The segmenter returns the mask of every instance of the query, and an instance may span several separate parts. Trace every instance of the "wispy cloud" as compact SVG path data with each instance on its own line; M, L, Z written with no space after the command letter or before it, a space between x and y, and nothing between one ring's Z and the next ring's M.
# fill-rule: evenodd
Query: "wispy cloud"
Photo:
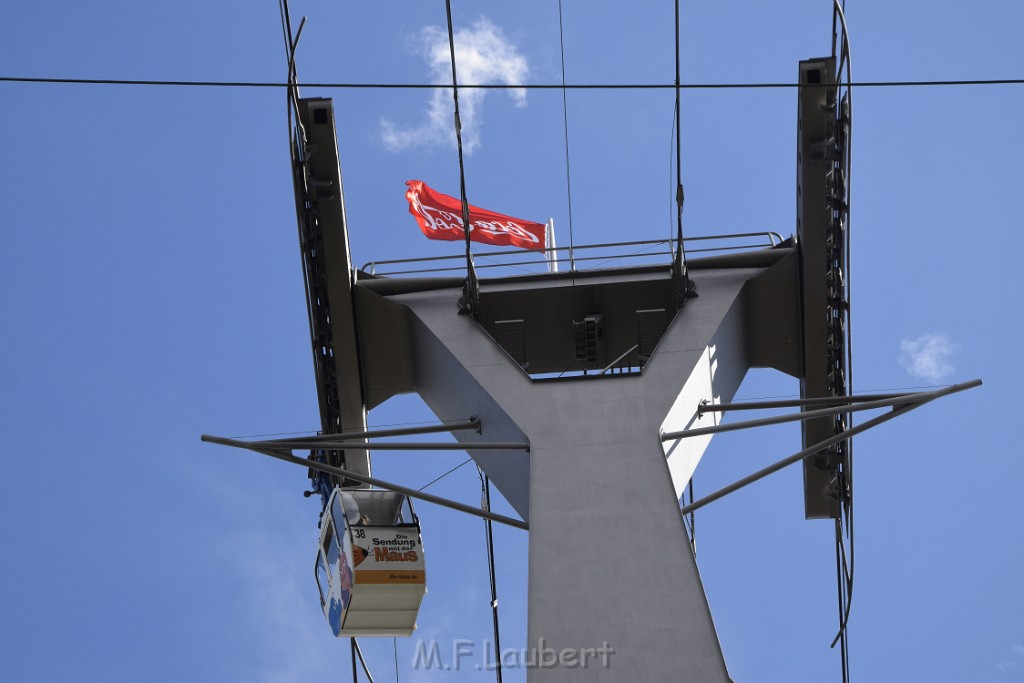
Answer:
M995 669L1000 672L1003 673L1014 671L1018 669L1020 665L1019 659L1024 658L1024 644L1013 644L1010 649L1011 654L1016 658L1014 659L1001 661L995 664Z
M245 626L259 643L265 660L255 664L260 671L254 679L266 683L276 683L330 677L337 662L327 623L319 613L315 587L307 559L311 564L309 539L284 538L277 530L252 529L247 533L239 535L231 545L231 556L237 559L238 586L246 591L250 614Z
M933 382L938 382L950 376L955 370L950 360L957 347L946 334L929 334L921 335L914 339L903 339L900 344L901 353L899 359L900 364L904 367L911 376Z
M493 84L512 85L524 83L530 74L527 60L505 36L501 29L484 16L469 26L454 31L455 56L459 85L478 84ZM425 120L418 124L402 125L387 119L381 119L381 134L384 146L392 152L447 143L454 145L453 101L450 89L436 89L429 101L425 114ZM447 31L435 26L427 26L414 38L413 43L428 65L432 82L451 83L451 55ZM481 89L459 90L464 152L468 155L479 146L483 103L489 91ZM524 89L516 88L508 91L516 106L526 106L526 93Z

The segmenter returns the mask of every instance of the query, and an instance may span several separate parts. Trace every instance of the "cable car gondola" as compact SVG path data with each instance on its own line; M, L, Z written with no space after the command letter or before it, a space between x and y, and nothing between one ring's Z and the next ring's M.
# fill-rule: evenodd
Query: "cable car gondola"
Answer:
M425 568L419 522L406 495L392 491L361 489L344 489L335 487L320 520L320 533L315 572L323 612L336 636L409 636L416 627L416 619L425 590Z

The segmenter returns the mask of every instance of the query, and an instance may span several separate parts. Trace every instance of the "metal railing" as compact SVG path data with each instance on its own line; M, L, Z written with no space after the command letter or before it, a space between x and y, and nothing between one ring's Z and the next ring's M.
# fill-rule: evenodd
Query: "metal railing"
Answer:
M528 251L520 249L480 252L474 252L476 270L499 268L514 269L533 274L547 270L550 264L576 264L576 271L598 268L609 262L630 259L634 264L661 263L661 259L652 262L652 257L666 257L665 264L670 263L675 239L663 239L606 243L553 248L541 251ZM683 238L686 256L718 252L732 252L756 250L774 247L784 240L778 232L764 231ZM361 270L370 274L384 276L421 275L450 272L462 272L466 254L453 255L370 261L362 266ZM494 262L483 262L482 259L498 259ZM709 246L687 247L695 243ZM620 253L629 248L637 248L627 253ZM419 267L401 268L418 263ZM589 265L580 269L581 262ZM438 264L435 268L425 264ZM393 271L388 267L399 267ZM446 261L452 265L443 265Z
M636 363L632 363L632 358L635 351L639 350L639 344L637 344L627 350L605 367L599 374L604 375L610 371L614 374L632 373L634 366L638 372L642 367L638 357Z

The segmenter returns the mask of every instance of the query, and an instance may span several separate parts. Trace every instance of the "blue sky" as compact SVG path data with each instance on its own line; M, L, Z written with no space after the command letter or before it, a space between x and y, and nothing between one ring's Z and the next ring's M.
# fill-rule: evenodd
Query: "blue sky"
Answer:
M304 497L305 471L198 441L202 432L236 436L316 430L318 421L288 164L284 94L281 90L0 83L0 418L4 472L1 477L0 676L11 681L291 681L348 670L347 642L334 640L319 610L312 575L318 503ZM1024 682L1024 520L1018 500L1024 464L1014 433L1021 375L1018 257L1024 244L1019 194L1024 86L857 89L854 104L853 214L855 389L866 392L984 378L983 388L936 402L859 438L857 445L857 574L851 630L851 669L856 680ZM803 521L800 471L794 467L710 506L697 515L698 561L730 671L737 681L838 681L832 525ZM286 71L276 2L38 2L10 5L0 28L0 75L82 78L283 81ZM788 90L693 90L682 95L682 137L687 235L795 228L795 92ZM665 91L568 93L574 242L663 238L672 230L672 94ZM450 245L426 242L406 210L403 182L414 177L456 195L459 171L453 146L429 133L430 91L307 90L304 95L334 96L355 261L451 253ZM854 76L859 81L1024 77L1019 37L1024 11L1012 0L951 3L848 1ZM561 245L569 242L561 92L531 91L519 98L492 91L477 101L467 173L468 197L478 205L540 221L554 216ZM800 60L830 52L830 2L683 2L682 69L684 82L792 82ZM297 57L304 82L435 82L423 43L445 20L443 2L345 3L295 0L292 13L309 16ZM564 2L567 82L668 83L673 79L672 3ZM430 589L417 637L482 639L491 631L481 522L421 504ZM500 3L455 0L454 21L464 31L488 22L503 39L501 56L523 66L527 83L554 83L560 79L557 2ZM718 436L695 474L698 496L800 449L797 427ZM525 533L496 528L504 647L525 642ZM382 454L373 461L378 475L419 487L466 459L463 454ZM437 679L410 669L414 640L365 643L378 681L393 676L396 649L401 681ZM431 420L419 400L401 396L370 414L374 426ZM757 370L740 391L745 398L795 395L795 380ZM429 489L473 504L480 499L477 473L468 465ZM490 80L502 75L493 41L483 43L478 73ZM411 149L388 144L386 123L426 139ZM465 670L451 680L491 680L486 674Z

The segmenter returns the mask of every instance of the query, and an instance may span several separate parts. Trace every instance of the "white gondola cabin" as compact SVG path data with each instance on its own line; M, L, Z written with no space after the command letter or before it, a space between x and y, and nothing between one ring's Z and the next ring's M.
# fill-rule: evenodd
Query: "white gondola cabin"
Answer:
M323 612L336 636L409 636L416 627L416 618L425 591L425 567L419 524L406 495L390 491L335 488L321 519L320 534L315 570Z

